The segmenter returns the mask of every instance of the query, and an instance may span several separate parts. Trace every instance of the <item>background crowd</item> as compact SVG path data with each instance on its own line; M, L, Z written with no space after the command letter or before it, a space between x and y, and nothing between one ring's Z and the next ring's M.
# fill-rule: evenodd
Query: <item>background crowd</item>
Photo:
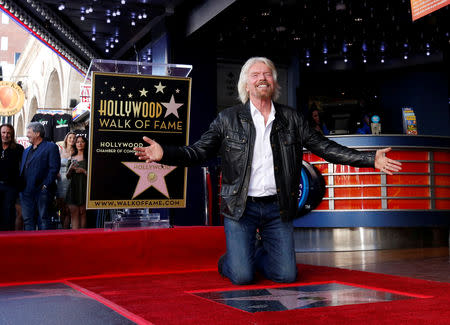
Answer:
M39 122L31 122L27 128L27 137L31 145L26 149L15 141L15 131L13 126L9 124L0 125L1 133L0 178L0 230L43 230L59 228L70 229L87 228L87 218L86 214L87 166L88 143L85 135L78 135L74 132L69 132L65 135L62 148L51 141L47 141L44 126Z

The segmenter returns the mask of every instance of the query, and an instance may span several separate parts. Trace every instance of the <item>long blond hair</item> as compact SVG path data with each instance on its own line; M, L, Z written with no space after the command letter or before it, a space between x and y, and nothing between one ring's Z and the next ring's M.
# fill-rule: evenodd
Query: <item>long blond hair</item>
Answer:
M239 98L242 103L246 103L249 99L249 95L246 88L247 84L248 76L249 69L256 63L261 62L267 65L272 71L272 75L274 82L274 93L272 97L273 100L277 100L280 94L280 87L277 80L277 71L273 62L269 59L265 57L252 57L246 61L246 63L242 66L238 83L237 87L238 87Z
M69 131L65 136L64 140L64 144L63 145L64 150L67 150L67 143L69 135L73 134L76 138L76 133L72 131Z

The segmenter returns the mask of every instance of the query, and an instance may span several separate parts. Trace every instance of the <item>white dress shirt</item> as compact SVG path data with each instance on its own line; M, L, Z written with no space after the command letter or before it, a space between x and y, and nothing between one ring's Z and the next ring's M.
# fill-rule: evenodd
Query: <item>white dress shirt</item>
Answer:
M276 186L274 172L273 155L270 140L270 135L274 119L275 119L275 108L272 102L271 109L266 126L264 122L264 117L256 107L255 107L250 100L250 107L252 119L256 130L256 134L251 171L248 193L248 196L260 197L264 196L268 196L276 194Z

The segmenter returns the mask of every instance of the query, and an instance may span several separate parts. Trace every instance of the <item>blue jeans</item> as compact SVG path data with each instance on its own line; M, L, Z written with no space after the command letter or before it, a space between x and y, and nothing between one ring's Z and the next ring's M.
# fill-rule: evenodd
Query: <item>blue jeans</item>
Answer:
M295 282L297 274L293 233L293 225L291 221L286 222L281 220L279 212L279 206L277 202L270 203L252 202L247 201L246 209L241 219L237 221L227 218L224 221L224 226L226 237L226 245L227 251L222 266L222 272L227 277L235 284L247 284L253 282L256 270L260 272L267 278L275 282L286 283ZM258 228L261 238L261 245L257 245L256 234Z
M50 205L53 199L53 195L47 190L40 190L36 192L24 192L20 193L20 200L22 209L22 213L24 226L24 230L36 230L36 225L39 230L45 230L50 229L51 222L50 221L51 216L50 213Z

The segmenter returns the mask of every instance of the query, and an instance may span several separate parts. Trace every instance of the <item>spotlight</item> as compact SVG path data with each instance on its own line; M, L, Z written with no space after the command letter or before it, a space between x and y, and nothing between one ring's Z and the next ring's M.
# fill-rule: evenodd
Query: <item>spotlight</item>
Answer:
M121 4L123 5L126 4L126 0L121 0Z
M143 12L142 17L144 20L145 18L146 20L147 16L146 12Z
M119 41L120 40L116 37L114 41L116 42L114 43L118 43Z
M105 50L106 53L109 53L109 49L107 47Z
M310 62L306 62L306 66L309 67L310 66Z
M408 55L406 54L402 57L406 60L408 59Z
M428 56L430 56L430 51L428 49L426 52L427 57Z
M367 63L367 60L365 56L363 59L363 63Z
M58 6L58 10L61 11L65 9L65 5L64 2L60 2Z
M106 20L106 21L108 24L111 23L111 19L108 17Z
M349 62L348 61L347 57L345 57L344 60L345 63Z
M96 37L95 34L93 34L91 39L93 40L91 41L96 41Z
M136 23L133 19L131 22L132 27L133 26L137 25L136 24Z
M138 17L139 20L143 19L142 18L142 14L139 14Z
M80 17L81 21L84 21L85 20L85 16L82 14Z
M367 45L365 41L362 43L362 50L363 52L367 52L367 48L368 50Z
M380 61L382 63L384 63L385 61L382 57Z
M343 53L347 53L348 51L348 46L346 42L347 41L344 41L342 47L342 49Z
M328 53L327 44L325 41L323 45L323 51L322 49L323 54L327 55L326 54Z

